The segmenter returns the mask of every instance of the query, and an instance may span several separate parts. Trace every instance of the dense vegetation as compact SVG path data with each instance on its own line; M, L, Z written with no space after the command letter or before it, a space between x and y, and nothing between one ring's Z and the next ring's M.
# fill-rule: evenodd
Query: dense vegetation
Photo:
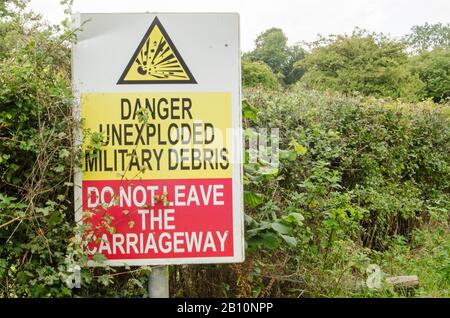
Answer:
M244 264L171 267L171 292L173 296L263 297L272 296L306 297L363 296L425 296L450 297L450 233L449 229L450 193L450 107L446 102L450 89L450 65L447 36L450 26L426 26L413 28L412 33L399 41L361 31L351 34L322 39L308 46L289 46L281 29L268 30L258 37L255 50L246 54L243 60L244 106L244 124L246 128L280 128L280 166L276 169L262 162L244 165L247 259ZM146 296L146 284L149 268L82 268L82 286L80 290L67 288L65 281L69 266L76 263L83 265L87 259L74 239L78 229L74 223L72 170L78 155L72 146L72 131L70 75L70 43L75 35L64 26L56 27L45 25L37 16L9 10L11 1L0 1L0 218L0 297L20 297L109 296L113 297ZM386 285L379 291L359 286L366 278L368 264L379 264L385 276L418 274L421 286L413 291L397 290Z

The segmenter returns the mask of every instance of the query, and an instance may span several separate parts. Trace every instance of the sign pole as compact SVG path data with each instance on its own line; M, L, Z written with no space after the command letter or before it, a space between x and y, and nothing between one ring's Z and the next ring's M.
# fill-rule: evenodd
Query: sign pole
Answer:
M168 266L156 266L152 268L151 272L149 275L148 290L150 298L169 298L169 273Z

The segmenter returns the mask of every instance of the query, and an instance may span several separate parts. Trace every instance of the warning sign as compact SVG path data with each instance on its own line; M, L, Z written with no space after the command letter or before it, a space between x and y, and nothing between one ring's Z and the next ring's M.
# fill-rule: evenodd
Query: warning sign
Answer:
M140 84L163 83L171 84L182 83L197 83L162 25L156 16L129 62L117 84Z
M231 158L232 154L231 141L226 135L231 133L232 120L231 97L230 93L111 93L107 94L89 93L81 95L82 115L85 130L102 133L102 146L93 157L88 151L84 151L83 166L83 180L123 179L124 174L146 179L201 178L213 174L216 178L232 177L232 167ZM146 122L140 120L142 114L147 115ZM223 110L218 113L217 108Z
M243 242L242 179L241 161L242 149L240 90L240 55L238 37L238 16L233 14L105 14L81 14L74 17L76 24L84 26L73 49L74 92L78 101L73 112L81 124L75 140L82 150L80 166L75 172L75 200L77 221L87 229L82 238L92 266L98 266L96 255L103 254L107 265L138 265L239 262L244 259ZM111 54L105 55L102 48L109 46Z

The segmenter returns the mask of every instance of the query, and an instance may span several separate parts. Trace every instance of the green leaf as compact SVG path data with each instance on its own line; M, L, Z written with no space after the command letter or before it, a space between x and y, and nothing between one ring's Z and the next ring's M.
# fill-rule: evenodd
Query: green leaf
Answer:
M64 165L58 165L54 167L51 169L55 172L59 173L63 172L65 168Z
M283 218L286 222L298 224L298 225L302 224L303 220L304 220L304 216L303 215L299 213L293 212Z
M253 106L250 104L249 104L247 100L243 100L242 103L242 107L243 117L247 119L256 120L257 118L258 109Z
M135 278L131 278L129 281L130 283L139 287L139 288L143 288L143 284L137 279Z
M62 159L67 158L70 154L70 153L67 149L63 148L65 149L61 149L59 153L59 157Z
M267 232L262 235L262 241L265 247L269 248L270 249L274 249L278 247L280 243L280 242L278 238L275 234L270 232Z
M262 203L263 199L263 195L261 194L250 191L244 191L244 200L245 204L249 205L249 206L254 208L255 207Z
M104 285L105 286L107 286L113 283L113 279L111 275L105 274L103 275L102 275L98 277L98 281Z
M291 236L285 235L280 235L287 244L293 247L295 247L296 246L298 242L297 239Z
M251 236L250 237L257 235L263 231L264 231L271 228L271 223L263 221L262 221L258 224L260 225L256 228L250 229L246 231L247 236Z
M63 219L63 215L61 213L57 212L53 213L52 213L48 219L48 223L52 225L55 225L60 223Z
M297 154L298 154L302 156L306 154L308 150L305 146L301 145L296 142L294 142L293 145L293 147Z

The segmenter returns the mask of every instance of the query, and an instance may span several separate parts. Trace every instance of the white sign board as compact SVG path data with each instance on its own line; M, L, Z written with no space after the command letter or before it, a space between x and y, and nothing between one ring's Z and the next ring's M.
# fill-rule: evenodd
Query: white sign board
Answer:
M76 133L76 143L84 149L81 159L82 167L76 171L75 180L76 221L88 225L84 238L93 265L99 265L95 255L104 255L106 265L139 265L242 262L244 258L243 233L241 99L240 81L239 15L232 13L193 14L157 13L83 14L73 16L74 27L80 29L72 54L73 88L75 99L74 116L82 121Z

